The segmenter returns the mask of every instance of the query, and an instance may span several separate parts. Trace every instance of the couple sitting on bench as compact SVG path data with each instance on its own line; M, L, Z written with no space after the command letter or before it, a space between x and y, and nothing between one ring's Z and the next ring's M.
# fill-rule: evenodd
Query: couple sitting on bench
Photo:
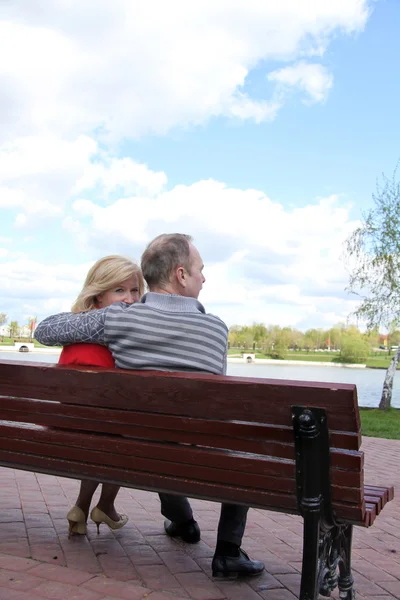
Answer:
M202 260L189 235L180 234L163 234L154 239L143 253L140 270L136 263L119 256L110 256L99 260L89 271L83 289L70 312L46 318L37 328L35 338L43 344L64 346L59 363L138 369L226 374L228 330L224 322L217 317L207 313L197 298L205 281ZM248 507L231 504L222 504L215 552L212 563L213 577L233 577L260 574L264 569L264 563L251 560L241 548L246 522ZM200 539L200 531L187 498L160 492L161 512L167 519L164 525L166 533L172 537L179 537L187 543L197 543ZM112 529L119 529L127 523L129 517L117 513L114 503L119 487L108 483L103 485L98 504L89 515L98 528L104 522ZM67 515L70 534L85 534L92 496L100 483L84 480L81 484L78 499ZM145 278L150 291L143 296Z

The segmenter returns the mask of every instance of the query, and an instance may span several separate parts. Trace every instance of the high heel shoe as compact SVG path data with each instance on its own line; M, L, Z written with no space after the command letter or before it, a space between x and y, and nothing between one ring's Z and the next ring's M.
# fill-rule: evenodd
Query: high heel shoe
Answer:
M101 523L104 523L108 525L110 529L115 530L122 528L128 522L129 518L126 514L119 514L119 519L116 521L112 520L107 514L102 511L96 506L92 510L90 515L91 519L96 523L98 535L99 533L99 528Z
M67 518L69 523L69 527L68 538L70 538L73 533L76 533L84 536L87 532L86 518L84 512L76 505L71 508L67 514Z

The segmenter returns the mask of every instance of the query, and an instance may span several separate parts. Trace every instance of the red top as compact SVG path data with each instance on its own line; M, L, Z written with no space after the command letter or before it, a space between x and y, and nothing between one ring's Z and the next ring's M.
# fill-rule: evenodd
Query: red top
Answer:
M69 365L73 364L108 367L112 368L115 367L115 363L111 353L104 345L78 343L63 347L58 363L58 364Z

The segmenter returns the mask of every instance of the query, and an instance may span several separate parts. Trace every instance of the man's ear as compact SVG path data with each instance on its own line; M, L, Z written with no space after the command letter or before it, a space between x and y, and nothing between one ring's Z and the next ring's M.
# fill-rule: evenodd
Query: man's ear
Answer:
M185 270L183 266L179 266L176 270L175 272L178 284L179 284L184 287L186 287L186 274Z

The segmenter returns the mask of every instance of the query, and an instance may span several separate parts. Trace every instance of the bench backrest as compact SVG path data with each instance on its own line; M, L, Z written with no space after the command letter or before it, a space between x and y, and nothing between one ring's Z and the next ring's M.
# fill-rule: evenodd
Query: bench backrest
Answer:
M123 485L159 491L169 491L206 499L242 503L257 507L297 512L295 448L292 421L292 406L317 407L325 410L329 431L331 496L336 516L360 524L366 515L363 494L363 453L359 451L361 440L356 390L355 385L287 381L166 372L112 370L87 367L64 367L47 364L1 361L0 369L0 464L77 478L84 477L116 482Z

